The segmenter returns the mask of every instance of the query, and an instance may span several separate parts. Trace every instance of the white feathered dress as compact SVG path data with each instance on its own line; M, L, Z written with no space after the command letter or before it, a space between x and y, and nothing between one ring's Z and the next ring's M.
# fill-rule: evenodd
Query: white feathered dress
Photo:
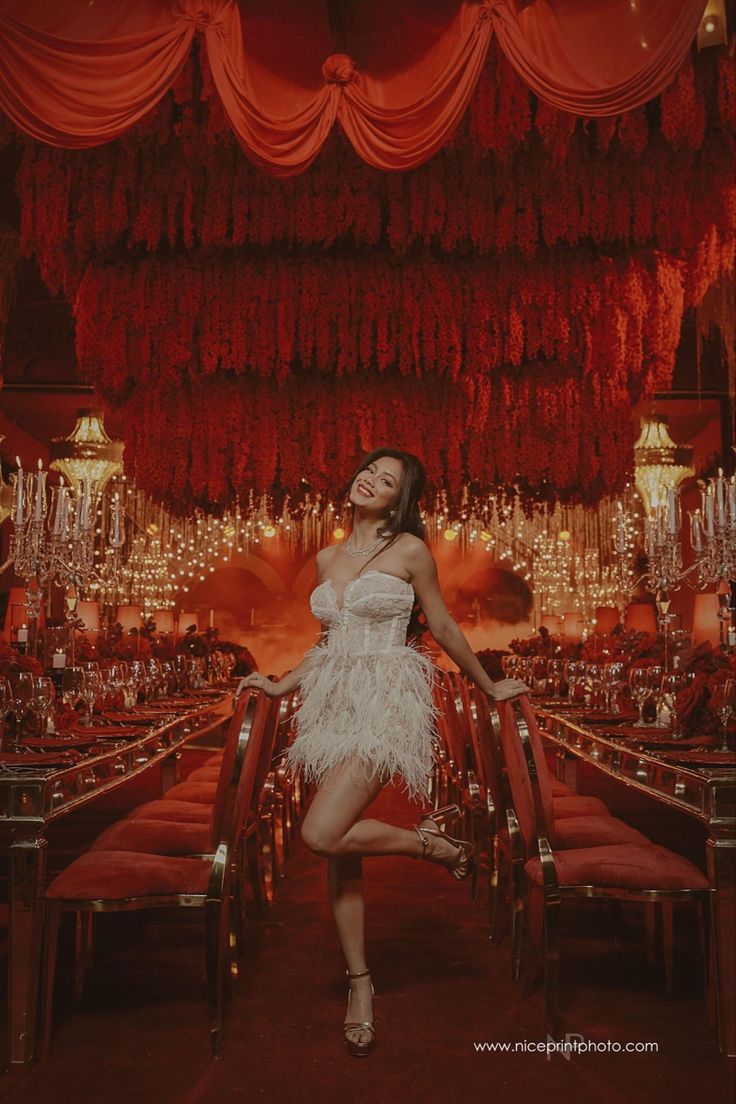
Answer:
M439 711L432 696L438 673L428 655L406 642L406 631L415 599L411 584L397 576L377 570L365 571L346 585L341 607L333 584L328 580L316 586L309 599L314 616L329 629L309 652L316 660L300 682L301 702L294 716L296 737L284 755L284 763L294 774L303 767L305 780L320 784L336 764L355 757L379 772L387 783L395 775L403 784L409 798L429 801L429 784L439 740L435 721Z

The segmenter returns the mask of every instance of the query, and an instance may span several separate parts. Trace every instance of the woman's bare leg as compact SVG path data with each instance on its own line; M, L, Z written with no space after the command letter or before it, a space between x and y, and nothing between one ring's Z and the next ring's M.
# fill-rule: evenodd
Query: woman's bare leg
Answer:
M384 784L376 777L369 777L369 771L350 770L348 764L343 764L332 770L311 803L302 825L301 834L308 846L328 858L328 888L336 926L348 969L352 974L366 970L362 860L359 855L332 855L322 847L337 834L342 834L377 796ZM371 1021L373 1017L370 976L349 980L352 993L345 1021ZM346 1033L353 1042L364 1043L370 1040L370 1031L356 1027Z
M375 799L385 783L358 760L348 760L334 768L313 798L301 827L301 837L309 848L328 859L328 884L333 913L348 969L351 973L367 970L365 958L362 855L401 854L416 857L423 849L416 832L371 819L358 819L362 811ZM372 1020L372 998L369 976L350 980L352 995L347 1020L368 1021ZM371 1036L367 1030L357 1028L348 1033L355 1042L367 1042ZM433 839L433 846L441 852L444 847L451 856L457 852L453 844Z

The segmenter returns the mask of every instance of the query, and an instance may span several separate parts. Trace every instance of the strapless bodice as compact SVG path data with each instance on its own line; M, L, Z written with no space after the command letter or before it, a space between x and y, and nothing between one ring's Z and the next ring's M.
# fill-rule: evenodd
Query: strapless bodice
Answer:
M394 651L406 648L406 633L414 602L414 592L411 584L395 575L377 570L367 571L348 582L345 588L341 606L332 580L326 579L314 589L310 597L310 608L317 619L328 626L325 643L331 648L352 654Z

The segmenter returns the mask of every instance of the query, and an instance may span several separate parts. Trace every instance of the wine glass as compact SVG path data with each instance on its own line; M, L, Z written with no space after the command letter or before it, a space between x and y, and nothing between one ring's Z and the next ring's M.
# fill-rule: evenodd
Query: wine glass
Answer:
M161 660L160 665L163 682L164 697L168 697L176 693L177 680L173 662L169 660Z
M669 712L672 722L672 736L676 739L681 736L677 706L677 699L680 692L687 684L689 680L683 672L675 671L664 675L661 684L661 701Z
M82 694L84 670L82 667L74 666L69 666L64 669L61 682L62 699L65 705L73 709L82 698Z
M577 697L577 692L584 673L584 662L575 660L567 660L564 665L564 677L569 689L569 699L571 703L574 703Z
M4 741L5 729L5 721L8 713L11 709L12 705L12 692L8 680L4 678L0 678L0 734L2 737L1 746Z
M638 719L635 723L634 727L647 727L646 723L643 719L643 712L644 704L650 693L649 674L649 668L640 666L636 667L632 667L629 673L629 686L632 698L637 705L639 713Z
M28 672L20 672L11 676L11 688L13 708L16 716L16 720L19 726L23 716L29 707L33 697L33 675Z
M82 688L81 695L88 708L87 724L91 724L95 704L101 694L102 688L102 682L99 670L88 668L83 671Z
M603 669L601 665L596 663L585 663L583 684L586 691L586 706L593 710L600 708L600 693L603 682Z
M721 752L726 752L730 750L728 744L728 723L730 719L736 712L736 679L727 679L723 682L716 684L712 691L711 704L719 718L723 727L722 743L717 750Z
M623 683L625 668L625 663L618 661L613 661L604 665L603 674L603 682L606 698L606 707L609 712L618 711L616 698L617 692L622 687Z
M546 693L554 697L559 697L563 678L563 664L561 660L556 658L549 658L547 666L547 677L545 687Z
M38 676L33 679L33 696L31 700L31 707L33 711L39 718L39 735L44 736L47 731L49 712L56 699L56 689L52 679L44 676Z
M660 665L653 665L648 668L649 676L649 696L654 698L656 714L655 721L653 722L656 727L667 727L660 724L659 719L659 715L662 704L662 681L664 674L664 668Z

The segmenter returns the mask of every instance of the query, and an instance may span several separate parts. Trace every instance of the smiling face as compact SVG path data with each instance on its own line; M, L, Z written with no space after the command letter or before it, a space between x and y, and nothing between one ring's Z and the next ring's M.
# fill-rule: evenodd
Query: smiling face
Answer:
M391 509L398 501L403 473L403 465L401 460L388 456L378 458L357 475L350 489L349 500L352 504L359 506L364 513L369 513L381 518L386 517Z

